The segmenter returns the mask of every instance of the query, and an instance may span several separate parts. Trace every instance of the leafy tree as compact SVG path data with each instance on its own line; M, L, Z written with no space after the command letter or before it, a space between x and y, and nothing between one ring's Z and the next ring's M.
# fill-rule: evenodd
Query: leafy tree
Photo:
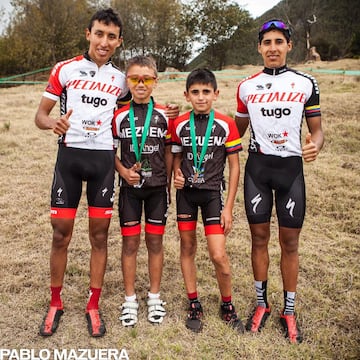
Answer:
M191 34L183 20L182 3L177 0L113 0L113 7L119 9L124 25L124 50L127 57L137 54L151 55L156 59L158 68L161 72L167 66L173 66L183 70L186 61L191 53Z
M189 2L185 7L185 10L190 22L195 29L196 34L194 39L202 45L200 50L206 50L208 66L216 69L220 69L227 63L226 54L231 44L230 39L241 25L241 23L247 20L249 16L247 12L243 10L234 2L226 0L197 0Z
M18 71L26 71L49 66L60 60L73 56L86 49L85 31L90 17L91 11L86 0L64 0L60 1L52 0L13 0L12 3L17 12L13 19L8 29L4 46L10 59L16 59L16 67Z

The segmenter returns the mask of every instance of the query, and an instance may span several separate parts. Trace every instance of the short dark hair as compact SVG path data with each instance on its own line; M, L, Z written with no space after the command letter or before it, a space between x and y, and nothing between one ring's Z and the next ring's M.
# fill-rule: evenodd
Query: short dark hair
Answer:
M217 89L217 83L216 78L213 72L206 68L197 68L192 71L188 76L186 82L186 91L188 91L190 87L194 84L210 84L213 88L215 92Z
M135 65L139 65L141 67L147 67L153 70L156 77L157 77L157 69L156 62L153 57L149 56L142 55L138 55L133 57L128 60L126 68L126 73L128 72L129 68L130 68Z
M102 22L107 25L111 24L111 23L120 28L119 37L121 37L122 36L123 24L121 19L119 15L111 8L106 8L108 9L103 9L99 10L94 14L90 20L88 27L88 29L90 32L93 25L96 20L100 22Z

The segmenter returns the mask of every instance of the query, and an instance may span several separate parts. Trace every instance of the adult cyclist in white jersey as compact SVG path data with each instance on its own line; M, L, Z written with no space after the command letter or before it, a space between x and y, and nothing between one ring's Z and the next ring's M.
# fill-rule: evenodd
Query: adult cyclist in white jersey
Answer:
M122 42L122 31L123 27L120 17L110 8L97 11L92 17L86 31L86 38L89 42L89 48L85 54L57 63L52 70L48 84L39 105L35 118L36 125L41 129L49 129L59 136L59 146L51 193L51 222L53 229L53 234L50 258L51 294L50 305L40 327L40 336L52 336L57 329L60 319L64 311L61 294L67 262L67 253L73 230L75 217L82 191L82 183L86 181L86 193L88 204L89 228L89 237L91 246L89 298L85 311L89 334L94 337L101 337L106 333L105 325L99 310L99 303L107 260L107 248L108 230L113 210L115 167L115 154L112 134L111 121L117 104L131 100L124 74L112 64L111 57ZM53 108L60 99L60 117L50 116ZM166 113L170 118L178 115L178 107L174 106L172 111Z
M293 343L301 343L302 336L295 314L295 299L299 267L298 245L305 214L305 185L303 171L303 159L307 162L315 160L323 145L324 137L322 129L318 87L315 79L306 74L298 72L286 66L286 59L293 46L289 27L282 20L271 20L263 24L259 32L258 51L264 60L264 69L239 83L237 94L237 110L235 118L241 138L249 125L250 131L249 154L246 164L244 179L244 196L246 213L252 237L252 251L251 256L257 300L257 304L246 325L247 331L259 332L272 311L267 298L267 286L269 262L268 244L270 239L270 221L274 198L279 228L279 241L281 249L281 272L283 281L284 307L280 314L280 321L284 329L286 337ZM305 144L301 144L301 132L304 113L309 132L306 136Z

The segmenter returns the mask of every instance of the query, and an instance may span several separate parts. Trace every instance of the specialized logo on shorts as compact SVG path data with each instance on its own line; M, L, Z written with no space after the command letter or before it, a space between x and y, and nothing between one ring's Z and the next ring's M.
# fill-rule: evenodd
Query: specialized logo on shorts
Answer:
M108 190L108 188L104 188L103 190L102 188L102 197L103 197L107 194Z
M64 200L61 196L63 192L63 190L60 186L56 192L57 192L57 196L55 201L57 205L63 205L65 201Z
M253 213L257 214L256 213L257 207L260 203L262 200L262 198L260 194L257 194L251 201L251 202L254 206L253 207Z
M294 217L293 213L295 206L296 203L291 198L290 197L286 206L286 209L289 210L289 215L292 217Z

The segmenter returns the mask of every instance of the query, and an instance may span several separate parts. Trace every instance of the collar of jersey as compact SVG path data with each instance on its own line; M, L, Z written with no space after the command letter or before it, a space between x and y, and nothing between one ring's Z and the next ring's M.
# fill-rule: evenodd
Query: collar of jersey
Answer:
M208 120L209 118L209 114L194 114L194 120L201 121Z
M286 65L283 66L278 68L269 68L265 67L263 70L264 73L271 75L278 75L283 73L287 71L288 69Z
M94 63L94 62L91 58L88 53L88 52L87 50L84 54L84 58L85 58L90 61ZM110 63L111 63L111 58L104 64L106 65Z

